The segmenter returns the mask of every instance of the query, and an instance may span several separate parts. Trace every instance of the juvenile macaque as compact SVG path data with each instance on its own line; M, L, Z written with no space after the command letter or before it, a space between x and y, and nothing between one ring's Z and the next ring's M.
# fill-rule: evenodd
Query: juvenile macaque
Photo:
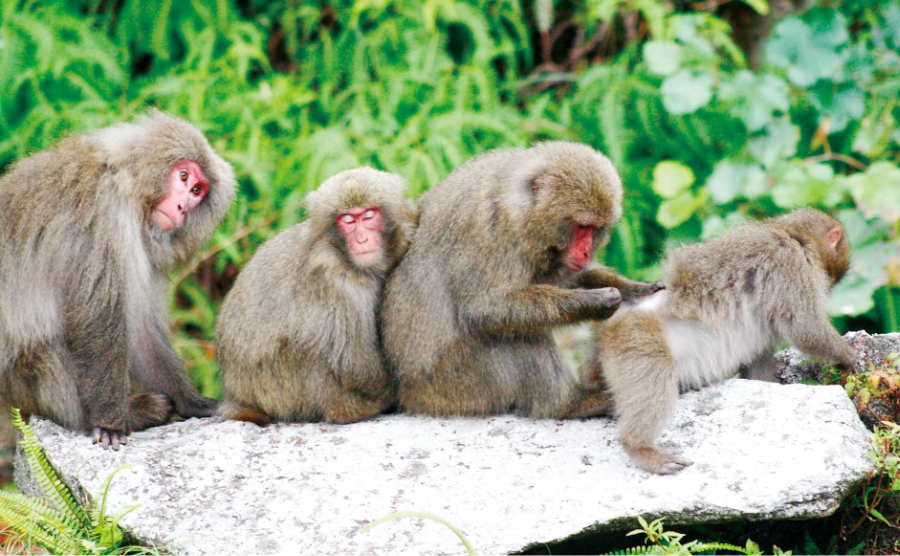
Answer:
M680 453L655 447L655 440L673 414L680 390L694 389L722 380L739 370L745 378L776 381L773 351L784 339L811 356L826 358L848 368L855 362L855 354L831 325L826 307L829 290L847 271L851 252L842 225L827 215L814 209L803 209L766 221L741 225L715 240L680 248L668 259L665 274L666 289L632 307L624 308L598 328L597 353L586 369L588 384L593 378L603 380L612 393L620 441L641 468L664 475L676 472L692 463Z
M219 412L225 417L264 425L275 421L317 421L348 423L375 416L393 403L392 383L382 361L375 319L385 277L406 251L415 227L415 211L404 197L405 179L367 167L337 173L306 198L308 219L284 231L263 245L247 264L223 304L217 323L218 357L225 396Z
M25 413L45 416L68 428L93 432L94 442L118 449L130 432L166 422L173 411L184 417L213 415L216 401L199 396L169 342L166 300L167 274L191 257L219 223L233 197L236 184L231 166L215 154L201 132L182 120L154 111L132 123L120 124L63 140L53 149L19 161L0 181L0 397Z
M569 142L547 142L528 149L498 149L466 163L420 198L420 226L410 250L387 282L381 322L385 355L397 377L400 408L409 413L436 415L486 415L513 412L535 417L570 417L604 413L609 399L604 392L585 392L577 385L551 335L553 326L609 317L622 300L654 293L661 286L628 281L593 262L595 247L606 244L611 229L621 215L622 190L620 179L609 159L587 146Z

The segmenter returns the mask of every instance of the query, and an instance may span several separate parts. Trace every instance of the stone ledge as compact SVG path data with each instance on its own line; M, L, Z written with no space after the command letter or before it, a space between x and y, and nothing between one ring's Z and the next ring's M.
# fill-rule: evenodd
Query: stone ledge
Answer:
M279 424L263 429L244 423L194 419L134 434L120 452L98 449L85 435L69 432L43 419L31 421L50 458L68 482L95 494L104 478L124 462L135 466L117 475L108 497L113 513L135 502L143 505L124 519L121 525L140 541L167 547L173 554L210 555L254 553L385 554L433 554L465 552L453 532L434 522L408 518L382 524L365 533L363 526L392 512L408 510L437 514L462 530L480 554L499 554L624 525L622 520L640 515L667 518L667 526L726 520L804 519L829 515L872 467L866 453L868 436L850 401L839 386L780 385L734 379L681 397L675 418L661 437L662 444L681 448L696 464L673 476L654 476L635 467L615 439L615 422L609 418L578 421L534 420L512 416L446 419L393 415L351 425ZM21 464L17 466L17 482L22 490L35 493Z

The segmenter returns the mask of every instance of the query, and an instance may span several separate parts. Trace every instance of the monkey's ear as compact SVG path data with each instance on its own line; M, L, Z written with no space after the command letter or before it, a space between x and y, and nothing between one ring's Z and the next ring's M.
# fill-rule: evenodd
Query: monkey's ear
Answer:
M840 242L843 236L843 232L840 227L836 227L825 234L824 239L827 246L834 250Z

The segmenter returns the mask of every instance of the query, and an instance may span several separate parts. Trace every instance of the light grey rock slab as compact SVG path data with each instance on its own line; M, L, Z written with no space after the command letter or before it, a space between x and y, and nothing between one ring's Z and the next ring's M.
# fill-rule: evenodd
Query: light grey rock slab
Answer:
M635 467L615 439L615 422L604 418L579 421L536 420L511 416L484 418L431 418L395 415L350 425L280 424L263 429L246 423L194 419L133 434L119 453L92 446L88 438L37 418L31 421L50 458L68 481L94 494L106 476L124 462L135 466L119 474L112 485L108 501L113 513L138 502L142 506L124 519L121 525L139 540L167 547L172 553L198 555L303 553L314 554L461 554L465 550L451 531L436 522L410 518L384 523L364 533L365 524L394 512L407 510L434 513L462 530L480 554L501 554L591 531L636 523L625 518L666 516L668 525L737 519L801 519L828 515L871 468L866 452L868 435L840 386L782 385L734 379L681 397L675 417L661 437L662 444L680 448L697 463L672 476L654 476ZM35 492L20 460L17 479L22 490Z

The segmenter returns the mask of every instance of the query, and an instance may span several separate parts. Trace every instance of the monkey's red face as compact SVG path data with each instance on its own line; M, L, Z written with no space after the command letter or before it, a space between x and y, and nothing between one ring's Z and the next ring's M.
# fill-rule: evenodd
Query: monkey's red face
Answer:
M383 229L383 222L381 210L377 207L351 209L336 216L336 224L340 232L345 239L350 253L358 263L369 263L376 259L381 251L381 233Z
M157 227L164 231L170 231L183 225L187 213L194 209L205 197L209 190L208 180L198 164L192 161L186 161L175 165L170 171L167 180L167 194L153 209L151 220Z
M593 239L597 228L590 225L576 225L573 233L571 242L568 251L564 254L562 262L569 270L576 272L580 271L592 260L594 250Z

